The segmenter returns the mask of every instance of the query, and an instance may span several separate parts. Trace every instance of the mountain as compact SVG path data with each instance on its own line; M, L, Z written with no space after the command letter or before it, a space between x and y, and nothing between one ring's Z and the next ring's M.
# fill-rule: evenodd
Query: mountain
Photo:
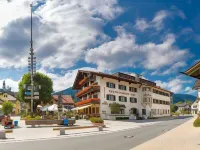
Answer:
M196 100L196 96L191 95L187 94L174 94L173 97L173 102L174 104L180 101L185 102L183 101L189 100L193 102Z
M73 100L79 101L78 98L75 97L75 96L78 91L77 90L73 90L72 87L70 87L64 90L53 93L52 95L58 95L61 91L62 93L62 95L71 95Z

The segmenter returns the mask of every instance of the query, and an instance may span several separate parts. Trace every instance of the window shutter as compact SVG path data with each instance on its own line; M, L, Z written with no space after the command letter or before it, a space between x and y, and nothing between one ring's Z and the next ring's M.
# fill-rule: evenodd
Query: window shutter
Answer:
M106 95L107 99L108 101L109 99L109 95Z
M107 82L106 81L106 86L109 87L109 83Z

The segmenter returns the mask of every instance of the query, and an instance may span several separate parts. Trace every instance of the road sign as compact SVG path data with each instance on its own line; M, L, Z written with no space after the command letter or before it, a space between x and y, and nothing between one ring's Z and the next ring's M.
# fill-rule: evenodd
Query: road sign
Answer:
M39 92L34 92L34 96L38 96L39 94Z
M34 99L39 99L39 96L34 96Z
M27 99L31 99L31 97L30 96L26 96L23 98Z
M34 100L38 100L39 98L39 96L34 96L33 98ZM26 96L23 98L27 99L31 99L31 96Z
M25 92L25 95L31 95L31 92Z
M27 88L27 90L31 90L31 86L29 85Z

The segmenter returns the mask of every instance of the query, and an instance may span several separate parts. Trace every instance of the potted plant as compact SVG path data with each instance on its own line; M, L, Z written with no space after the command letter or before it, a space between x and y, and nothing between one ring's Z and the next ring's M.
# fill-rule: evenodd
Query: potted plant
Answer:
M104 125L104 122L102 118L95 117L91 117L90 120L91 121L93 125L97 126L101 126Z

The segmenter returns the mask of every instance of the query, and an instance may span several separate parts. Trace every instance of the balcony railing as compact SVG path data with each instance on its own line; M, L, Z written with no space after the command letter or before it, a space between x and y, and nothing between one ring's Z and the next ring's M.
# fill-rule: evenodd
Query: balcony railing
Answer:
M95 91L100 91L100 86L98 85L92 85L88 87L87 87L76 94L76 97L79 97L85 94Z
M89 99L80 101L80 102L75 103L76 108L78 106L79 106L87 104L99 104L100 103L100 99L98 98L91 98Z
M91 76L93 77L86 77L82 79L79 83L79 85L83 85L88 82L91 81L95 81L96 80L95 76Z

